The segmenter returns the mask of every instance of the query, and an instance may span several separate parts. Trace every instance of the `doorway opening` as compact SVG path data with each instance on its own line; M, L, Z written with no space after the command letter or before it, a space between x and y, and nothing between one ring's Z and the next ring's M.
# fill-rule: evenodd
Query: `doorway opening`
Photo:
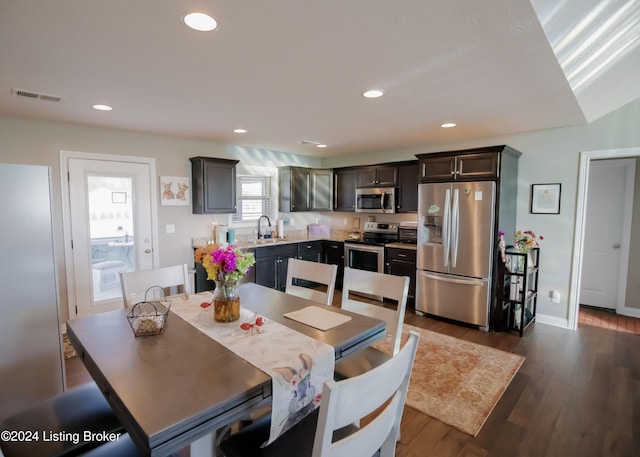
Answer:
M582 279L582 267L584 255L584 247L586 223L587 195L589 175L591 161L602 159L631 158L640 157L640 148L621 149L597 151L589 151L580 153L577 200L572 266L573 273L570 282L570 294L568 323L570 329L576 329L578 324L580 291ZM629 260L629 247L630 233L623 233L623 242L625 246L621 256L621 264L628 265ZM615 308L622 309L631 316L640 317L640 309L636 310L624 307L624 302ZM624 300L626 289L618 294L618 300Z

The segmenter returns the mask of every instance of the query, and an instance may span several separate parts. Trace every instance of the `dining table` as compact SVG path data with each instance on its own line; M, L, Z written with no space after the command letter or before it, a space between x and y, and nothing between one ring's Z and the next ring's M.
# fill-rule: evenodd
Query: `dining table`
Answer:
M162 334L136 337L127 318L128 310L123 309L67 320L67 334L79 357L142 454L152 456L166 456L191 444L191 456L215 455L215 432L245 417L257 409L269 405L272 399L272 377L202 331L193 323L170 310ZM320 304L253 283L244 283L238 288L242 306L262 317L333 347L336 361L354 353L383 338L386 332L384 321ZM284 315L318 307L349 317L347 321L324 331ZM199 303L211 301L211 292L168 298L175 304L198 307ZM195 310L192 315L201 317L206 310ZM278 351L278 347L271 347L269 351Z

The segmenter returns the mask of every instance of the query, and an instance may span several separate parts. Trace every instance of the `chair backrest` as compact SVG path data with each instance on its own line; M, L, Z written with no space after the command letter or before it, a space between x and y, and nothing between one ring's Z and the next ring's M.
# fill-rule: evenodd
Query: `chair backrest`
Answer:
M337 265L332 265L292 258L289 258L285 291L288 294L294 295L309 299L313 301L327 305L331 305L333 297L337 272ZM306 287L301 283L295 280L308 281L322 285L322 289L310 287Z
M324 385L313 449L312 457L350 457L356 455L374 455L378 449L381 457L389 457L394 455L403 410L419 337L417 332L411 331L407 342L397 354L381 365L358 376L337 382L329 381ZM348 437L332 442L334 431L351 424L355 423L388 402L375 418Z
M356 269L345 267L344 274L341 305L342 309L380 319L386 322L387 335L392 339L392 356L399 351L409 285L409 277L392 275ZM397 306L396 310L385 308L383 302L373 300L361 301L349 296L355 292L372 296L385 298L397 301Z
M131 306L139 302L144 301L146 292L151 288L156 286L164 289L166 294L170 293L167 288L182 286L183 293L187 296L191 293L188 268L186 264L154 269L120 273L120 279L125 306ZM152 289L147 296L147 299L158 299L163 297L160 291Z

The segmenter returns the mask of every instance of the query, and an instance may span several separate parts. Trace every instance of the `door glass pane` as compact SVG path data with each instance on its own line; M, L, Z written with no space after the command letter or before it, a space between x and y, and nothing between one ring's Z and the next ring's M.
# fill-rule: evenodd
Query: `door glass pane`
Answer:
M90 175L87 184L88 194L92 273L92 288L94 301L117 298L121 296L119 272L135 271L135 247L132 192L133 182L132 177Z

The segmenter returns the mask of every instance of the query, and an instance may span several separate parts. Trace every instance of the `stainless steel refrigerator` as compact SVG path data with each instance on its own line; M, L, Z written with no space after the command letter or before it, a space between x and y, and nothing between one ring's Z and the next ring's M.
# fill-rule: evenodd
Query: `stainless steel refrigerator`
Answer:
M49 167L43 166L0 164L0 206L4 220L0 232L0 288L2 295L0 303L0 416L1 420L41 400L63 391L63 361L60 332L52 229Z
M419 185L419 207L418 218L416 311L476 325L488 331L489 325L495 215L496 184L493 180L472 182L426 183Z

